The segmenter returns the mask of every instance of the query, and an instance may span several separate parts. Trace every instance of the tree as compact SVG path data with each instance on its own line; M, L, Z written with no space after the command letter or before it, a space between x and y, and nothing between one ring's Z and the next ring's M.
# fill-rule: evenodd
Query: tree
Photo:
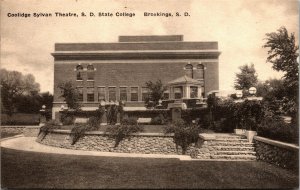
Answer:
M252 63L249 67L246 63L245 65L239 67L240 71L240 73L236 73L236 77L234 85L234 88L237 90L241 90L245 91L249 89L250 87L255 86L256 86L257 82L258 82L257 77L256 71L253 64Z
M2 104L6 111L9 116L12 116L14 111L16 107L16 101L17 97L24 95L28 95L37 94L40 90L40 86L39 84L35 82L35 77L31 74L23 75L23 74L17 71L9 71L5 69L1 69L0 71L1 89L1 98Z
M287 92L286 96L284 98L284 109L288 114L292 116L292 122L298 122L298 91L299 85L298 80L299 76L299 72L297 59L299 55L298 51L299 47L296 44L294 33L291 33L289 36L287 29L284 27L282 27L277 30L277 32L267 33L266 43L263 46L263 48L269 48L268 52L268 56L266 61L272 63L272 68L277 71L282 71L284 74L283 79L285 88Z
M64 98L64 100L70 109L74 109L76 110L80 109L81 106L78 101L79 99L79 93L78 89L76 89L71 81L67 81L69 82L61 83L58 86L58 88L60 88L62 95L60 96Z
M146 105L150 105L151 103L149 102L152 102L153 106L159 105L158 104L160 99L161 100L163 97L164 91L168 90L166 89L168 88L164 87L161 81L162 80L157 80L155 83L151 81L146 82L146 87L147 87L149 91L149 95L148 96L145 100Z

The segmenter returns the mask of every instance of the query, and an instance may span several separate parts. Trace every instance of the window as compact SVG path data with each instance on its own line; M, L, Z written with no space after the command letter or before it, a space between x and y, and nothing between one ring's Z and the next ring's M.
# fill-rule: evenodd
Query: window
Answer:
M204 97L205 97L205 90L203 89L205 89L203 85L201 88L201 96Z
M131 96L131 101L138 101L138 87L131 87L131 92L130 90Z
M94 88L92 87L88 87L87 90L87 101L90 102L94 102Z
M108 88L109 98L108 96L109 101L116 101L116 87L110 87Z
M142 101L145 101L146 99L149 95L149 89L146 87L142 87Z
M190 98L197 98L198 96L198 87L196 86L191 86L190 89Z
M90 64L87 66L87 80L94 80L94 76L95 74L94 70L94 66Z
M127 88L125 87L120 87L120 101L127 101Z
M174 95L175 99L181 99L182 97L182 87L175 87L174 90Z
M90 63L87 67L87 70L90 71L94 71L94 66L91 64Z
M83 66L79 64L76 66L76 80L83 80L82 76Z
M193 78L193 65L191 64L187 64L185 67L185 75L191 78Z
M100 103L103 99L104 102L106 100L105 95L105 91L106 93L105 88L106 87L98 87L98 100Z
M78 95L78 101L81 102L83 101L83 87L77 87Z
M164 91L163 96L163 100L168 100L169 98L169 90L165 90L167 91Z
M202 64L198 64L197 67L195 74L195 79L204 79L204 65Z

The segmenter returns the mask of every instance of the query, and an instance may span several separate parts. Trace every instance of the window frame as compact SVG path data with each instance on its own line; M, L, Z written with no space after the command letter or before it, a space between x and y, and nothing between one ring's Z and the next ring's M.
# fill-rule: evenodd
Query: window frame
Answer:
M133 102L138 102L139 100L139 86L130 86L130 101ZM132 100L132 88L137 88L137 100L135 101L136 100Z

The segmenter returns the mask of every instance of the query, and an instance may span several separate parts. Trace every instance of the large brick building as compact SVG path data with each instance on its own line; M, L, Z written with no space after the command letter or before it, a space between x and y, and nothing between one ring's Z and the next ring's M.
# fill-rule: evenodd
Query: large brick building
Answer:
M122 100L126 102L126 106L143 106L143 100L147 92L145 86L145 82L150 80L155 82L158 78L166 85L172 80L174 85L177 82L198 82L196 87L190 86L189 95L184 95L187 91L179 87L170 88L165 94L165 99L186 98L198 98L205 97L207 93L212 90L218 90L219 86L218 68L219 64L218 58L220 54L217 42L189 42L183 41L183 35L170 35L166 36L119 36L119 42L113 43L55 43L55 50L52 54L54 58L54 92L53 113L57 112L64 103L62 98L60 89L57 87L60 82L73 81L81 93L80 100L84 106L83 109L95 109L101 100L109 101L114 100L118 101Z

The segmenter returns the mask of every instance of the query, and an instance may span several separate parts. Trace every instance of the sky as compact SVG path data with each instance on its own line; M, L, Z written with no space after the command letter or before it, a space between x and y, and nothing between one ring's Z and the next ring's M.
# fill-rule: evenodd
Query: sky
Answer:
M258 79L262 81L272 78L281 78L283 74L273 70L271 63L266 63L267 49L261 48L265 42L265 34L277 31L281 26L285 26L290 33L294 33L298 43L299 39L299 21L298 0L194 0L183 0L179 1L171 0L118 0L114 1L104 0L1 0L1 68L20 71L25 74L31 73L40 84L42 92L48 91L53 93L53 75L54 61L51 55L54 50L54 43L62 43L117 42L119 35L184 35L184 41L218 41L219 49L222 53L219 58L219 78L220 90L232 90L236 73L241 65L253 63L257 71ZM27 18L21 17L8 17L8 13L54 13L57 12L68 13L95 12L120 12L135 13L135 17L54 17L56 16L37 18L32 16ZM144 17L144 12L165 12L178 13L188 12L191 16L185 17Z

